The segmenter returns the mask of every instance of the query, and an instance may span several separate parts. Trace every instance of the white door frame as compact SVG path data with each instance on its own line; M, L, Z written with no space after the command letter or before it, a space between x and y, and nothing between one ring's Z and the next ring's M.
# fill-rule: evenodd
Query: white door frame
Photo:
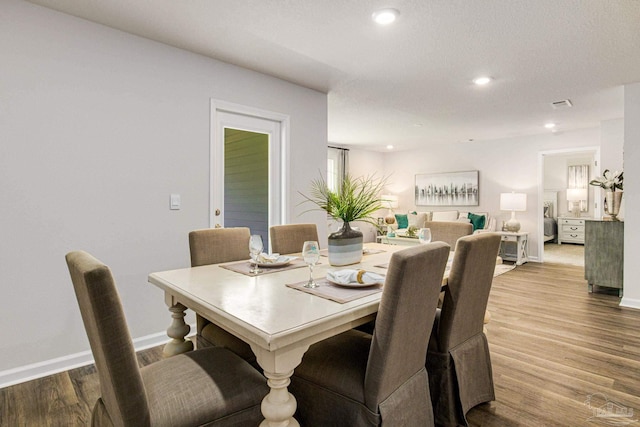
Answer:
M266 133L270 134L269 151L269 226L288 223L289 217L289 192L290 184L289 169L289 139L290 119L288 115L268 111L215 99L211 99L210 140L210 169L209 226L213 228L218 223L224 224L224 211L220 216L216 216L216 210L223 206L224 196L224 127L230 127L255 132ZM247 121L254 124L262 120L270 122L275 127L265 126L247 126Z
M565 155L573 153L579 154L588 152L593 154L595 163L593 173L596 177L600 175L600 146L590 146L588 147L581 147L544 151L538 152L538 165L539 169L538 176L538 201L544 200L544 168L545 156L561 155ZM538 228L538 254L539 262L544 262L544 221L542 209L536 208L538 212L537 216ZM602 214L602 203L598 203L594 208L594 218L601 218ZM558 209L557 205L555 208Z

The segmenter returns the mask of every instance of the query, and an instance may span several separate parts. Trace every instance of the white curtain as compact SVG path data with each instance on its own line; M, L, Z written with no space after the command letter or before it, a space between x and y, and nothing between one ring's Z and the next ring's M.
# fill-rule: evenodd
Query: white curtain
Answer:
M349 150L335 147L328 147L327 181L328 187L333 191L338 191L344 179L345 175L348 170L348 156Z

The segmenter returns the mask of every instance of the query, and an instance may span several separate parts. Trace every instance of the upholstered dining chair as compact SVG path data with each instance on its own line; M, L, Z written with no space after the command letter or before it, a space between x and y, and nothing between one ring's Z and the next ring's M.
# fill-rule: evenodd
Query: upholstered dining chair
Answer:
M233 228L219 228L194 230L189 233L189 244L192 267L249 259L249 249L250 229L246 227L237 227ZM210 322L196 313L197 331L196 340L197 348L212 346L226 347L257 367L256 357L248 344L220 327Z
M392 255L387 273L373 335L354 329L312 345L304 356L301 364L295 369L290 388L298 403L297 419L305 426L346 426L350 427L373 426L433 426L433 417L429 394L429 383L424 363L429 335L434 319L437 301L450 247L441 241L402 249Z
M436 424L446 426L467 425L466 414L471 408L479 404L495 400L491 363L487 338L483 331L484 319L501 238L497 233L483 233L460 238L456 245L442 308L438 310L430 339L426 362L429 379L431 396Z
M278 225L270 227L270 245L272 253L288 254L301 252L304 241L318 241L318 234L316 224L289 224L287 225Z
M139 368L130 334L114 279L109 268L91 255L82 251L67 253L66 259L98 373L101 395L93 407L91 426L185 426L218 425L222 426L257 425L262 419L260 408L262 398L269 392L264 377L246 362L228 350L221 348L210 348L190 352L176 356Z

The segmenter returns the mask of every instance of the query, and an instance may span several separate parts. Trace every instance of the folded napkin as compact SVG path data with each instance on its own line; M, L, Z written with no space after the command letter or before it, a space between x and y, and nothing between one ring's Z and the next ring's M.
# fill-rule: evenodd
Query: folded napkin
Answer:
M274 263L277 262L280 257L280 253L274 253L270 254L266 253L261 253L257 258L258 263L266 264L270 263Z
M384 283L385 277L376 273L363 270L347 269L337 270L327 272L327 279L335 283L345 285L354 283L370 285L379 284L383 285Z

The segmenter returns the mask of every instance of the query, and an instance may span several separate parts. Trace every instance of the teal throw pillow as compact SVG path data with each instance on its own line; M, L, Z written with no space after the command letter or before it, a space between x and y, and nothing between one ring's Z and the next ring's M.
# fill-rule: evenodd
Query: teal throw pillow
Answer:
M486 219L485 215L479 215L471 213L467 213L469 214L467 216L470 221L473 227L473 231L480 229L484 229L485 225Z
M398 224L398 228L400 229L404 229L408 228L408 215L406 214L395 214L396 221Z

